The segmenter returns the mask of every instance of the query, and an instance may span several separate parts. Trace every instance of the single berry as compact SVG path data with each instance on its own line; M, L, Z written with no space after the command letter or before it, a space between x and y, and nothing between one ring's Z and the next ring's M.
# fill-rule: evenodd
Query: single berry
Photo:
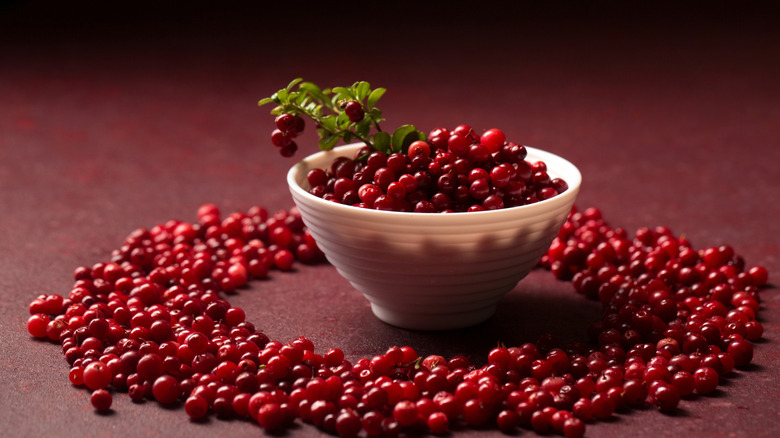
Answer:
M505 134L499 129L489 129L482 134L480 138L480 143L486 147L492 153L498 152L499 150L504 144L506 140Z
M33 315L28 318L27 325L28 332L33 336L37 338L47 338L47 327L50 321L49 317L43 314L38 313Z
M157 377L152 387L152 391L155 399L161 404L168 405L177 401L181 395L181 386L179 382L175 377L168 375Z
M282 132L287 133L296 133L296 117L292 114L288 113L284 113L276 117L275 122L276 127Z
M203 418L207 415L209 406L208 407L208 402L205 397L199 395L195 395L187 398L185 402L185 410L187 414L190 418L194 420L198 420Z
M99 361L92 362L84 368L83 375L84 384L92 391L105 388L111 383L113 377L111 371L107 365Z
M344 107L344 111L347 115L350 121L354 123L360 122L364 117L365 114L362 106L359 102L355 101L348 101Z
M292 137L286 132L282 131L278 129L272 131L271 137L271 141L273 145L279 148L283 148L289 146L292 142Z
M109 392L104 389L97 389L91 394L90 401L94 408L98 411L103 412L107 411L111 408L112 402L112 396Z

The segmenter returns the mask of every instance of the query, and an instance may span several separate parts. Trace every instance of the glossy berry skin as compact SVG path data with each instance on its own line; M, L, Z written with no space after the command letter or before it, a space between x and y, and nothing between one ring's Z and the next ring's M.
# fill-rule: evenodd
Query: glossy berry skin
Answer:
M293 141L291 136L286 132L277 129L272 132L271 137L271 141L275 146L279 148L283 148L289 146Z
M152 389L154 397L159 403L166 405L172 404L178 400L181 394L181 387L179 382L175 377L168 375L164 375L157 378L154 382Z
M112 396L109 392L104 389L100 389L93 391L90 397L90 401L93 406L97 411L101 412L105 412L111 409L112 401L113 401Z
M350 101L345 104L344 111L348 117L351 122L355 123L359 122L363 119L365 114L362 106L359 102L355 101Z
M569 418L564 421L563 427L563 433L566 438L580 438L584 436L585 432L585 423L581 419L577 418Z
M657 406L659 410L668 412L676 409L680 401L680 396L679 391L675 386L665 383L661 383L653 390L651 396L653 403Z
M293 156L296 152L298 148L298 147L295 141L291 141L285 145L281 146L280 145L279 151L281 155L282 156L288 158Z
M735 366L740 367L745 367L752 361L753 355L753 348L749 341L741 340L735 340L729 344L727 350L734 360Z
M494 153L499 151L499 150L504 144L506 140L505 134L501 130L495 129L489 129L482 134L480 138L480 143L486 147L490 153Z
M43 314L33 314L28 318L27 325L27 329L29 333L33 336L37 338L47 338L47 327L50 321L49 317Z
M339 436L343 438L355 438L361 430L362 424L361 418L352 410L345 409L340 412L335 421L335 429Z
M497 415L496 422L497 427L504 433L511 433L517 428L519 420L518 414L516 412L509 410L503 410Z
M69 375L69 379L73 385L78 386L84 385L83 368L79 366L75 366L70 369Z
M185 403L185 410L187 414L191 419L195 420L199 420L207 416L209 405L208 407L208 402L205 397L197 395L188 397Z
M276 117L275 124L278 130L285 133L292 133L296 132L296 117L289 113L285 113Z
M257 422L266 431L270 432L280 430L284 423L284 418L281 407L278 403L268 402L270 403L263 404L259 409L257 413Z
M719 383L719 377L717 372L712 367L703 366L696 370L693 375L694 381L694 386L697 393L702 394L708 394L714 391L717 387Z
M393 416L398 423L403 427L407 427L415 425L418 421L417 408L413 402L409 401L402 401L395 405L393 412Z
M259 206L223 217L215 205L203 205L196 223L172 222L133 232L110 261L74 270L74 286L67 298L42 294L29 305L28 332L60 344L71 369L68 375L73 385L89 388L93 406L99 411L111 409L111 391L126 391L135 403L151 398L170 406L185 396L184 411L195 421L209 416L251 418L268 431L281 432L299 418L326 433L342 436L390 437L427 432L446 435L453 428L497 428L513 435L519 427L571 437L583 437L585 422L602 421L650 401L663 411L674 413L682 398L694 393L711 395L736 367L746 368L753 360L753 339L760 339L764 330L756 320L760 305L760 284L766 281L762 270L746 268L740 256L727 246L696 250L666 227L638 229L635 235L609 225L597 209L573 210L540 263L558 278L570 281L577 293L602 305L602 317L586 328L590 342L565 343L546 335L524 345L492 347L478 365L465 356L446 357L428 353L422 358L411 346L395 347L351 363L341 349L317 350L312 341L302 337L282 342L271 340L247 320L248 314L224 299L258 272L264 276L303 261L296 248L303 244L315 253L316 245L294 209L270 214ZM459 158L436 151L436 158L448 172L461 167L455 187L490 178L493 166L471 169ZM410 164L402 158L376 155L370 162L397 173ZM527 177L545 170L541 163L530 163ZM476 142L471 130L458 132ZM424 178L408 175L424 187ZM139 266L127 273L122 266ZM332 176L323 170L327 185Z
M112 374L108 366L99 361L91 363L84 368L83 377L84 385L91 390L97 390L105 388L112 382Z
M474 212L515 207L546 200L568 190L566 181L549 176L545 162L525 162L526 151L522 146L506 142L503 132L493 129L486 131L482 137L477 137L468 125L461 125L452 130L435 129L429 141L416 140L409 145L407 153L371 151L368 147L359 150L353 159L336 157L327 170L308 171L309 193L323 199L357 207L389 211L428 213L435 212ZM348 108L359 102L346 102L343 107ZM294 147L295 141L280 150L283 154L287 147Z

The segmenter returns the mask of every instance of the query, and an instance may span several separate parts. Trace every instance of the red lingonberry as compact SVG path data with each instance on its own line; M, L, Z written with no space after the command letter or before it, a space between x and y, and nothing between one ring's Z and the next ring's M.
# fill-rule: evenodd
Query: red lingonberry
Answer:
M519 416L516 412L509 410L503 410L496 416L496 425L502 432L509 433L513 432L517 428L519 420Z
M361 429L362 421L356 412L351 409L343 409L338 415L335 421L335 427L336 431L341 438L353 438L357 436Z
M287 113L283 113L276 117L275 122L276 127L281 131L287 133L296 132L296 118L293 114Z
M280 404L273 402L268 402L259 407L256 416L258 424L266 430L270 432L279 430L284 425L285 421Z
M159 403L167 405L176 402L181 395L181 389L180 382L175 377L168 375L164 375L157 378L152 386L152 390L154 397Z
M484 425L490 418L490 409L478 399L470 399L463 404L462 413L462 418L469 426L476 427Z
M291 137L288 132L285 132L277 129L272 132L271 137L271 141L276 147L280 148L284 148L289 146L293 142Z
M489 129L482 134L480 138L480 143L488 148L491 153L499 152L497 151L505 144L506 138L504 134L501 130L497 129Z
M192 395L187 398L185 402L185 410L187 414L190 418L194 420L198 420L203 418L207 415L209 407L208 402L206 398L200 395Z
M354 123L360 122L364 117L365 113L363 108L360 102L354 101L348 101L344 106L344 111L347 115L350 121Z
M90 402L97 411L103 412L108 411L111 407L113 399L111 393L110 393L104 389L98 389L93 391L90 398Z
M290 157L294 155L297 151L298 147L295 141L289 141L289 143L279 147L279 152L281 156L289 158Z
M409 145L408 152L408 157L412 158L420 156L426 158L430 156L431 150L430 145L424 141L419 140L413 142Z
M566 438L580 438L584 436L585 432L585 425L584 421L580 419L575 417L571 417L566 419L563 425L563 433Z
M418 412L416 404L413 401L403 400L393 406L393 416L398 423L403 427L408 427L417 424L418 420Z
M447 433L449 429L449 420L446 415L442 412L432 412L427 418L426 422L427 426L431 433L439 435L442 435Z
M27 325L28 332L33 336L37 338L47 338L47 327L50 322L50 318L46 315L38 313L33 315L28 318Z
M727 351L730 354L734 360L735 367L745 367L752 361L753 355L753 347L751 343L745 340L736 339L728 344Z
M295 258L291 251L285 249L281 249L274 254L273 259L274 265L280 270L285 271L292 270Z
M672 411L677 408L680 400L680 394L677 388L673 385L663 382L658 382L656 386L652 389L650 395L654 404L662 411Z
M153 397L166 405L188 394L184 409L192 419L202 418L211 410L218 416L254 417L267 430L279 430L296 415L330 433L354 438L362 427L367 436L397 436L401 428L427 426L432 433L446 433L452 420L479 428L492 419L498 428L511 432L517 425L577 437L584 433L584 421L607 419L618 409L641 405L647 396L663 411L675 410L681 397L695 392L708 395L735 366L747 366L753 358L753 341L761 338L764 328L755 320L759 307L758 288L767 282L765 269L745 270L744 261L727 246L696 251L665 227L641 229L631 238L624 230L607 226L597 209L573 210L541 264L574 282L576 291L603 301L603 318L587 328L598 349L577 343L559 349L552 338L541 338L534 344L490 350L485 367L478 368L462 355L449 360L434 354L421 361L410 347L392 347L372 358L349 363L339 348L315 355L313 342L302 337L284 345L256 331L241 308L231 307L221 296L247 281L255 266L272 267L275 255L288 251L292 265L298 244L315 245L295 210L270 216L258 209L221 217L217 206L207 204L199 209L199 224L174 221L131 234L113 260L74 271L75 286L67 298L43 294L31 302L27 330L34 336L58 341L71 367L69 381L93 389L91 401L97 410L110 408L111 394L104 389L127 390L134 402ZM492 178L491 168L523 180L533 194L544 197L534 184L544 179L544 163L484 164L485 170L467 162L475 157L435 150L427 159L440 167L439 175L418 178L407 156L372 154L376 168L400 176L386 185L402 184L408 197L425 190L453 190L439 206L460 208L459 188ZM323 185L333 185L366 164L343 160L336 168L313 177ZM463 136L471 152L476 139L471 128L458 127L453 134ZM498 198L509 199L510 180ZM500 160L508 142L489 160ZM502 182L490 182L489 193Z
M83 376L84 385L91 390L105 389L111 382L113 377L109 368L107 365L99 361L89 363L84 369Z
M694 387L697 393L702 394L708 394L715 390L719 383L719 377L717 372L712 367L702 366L693 373Z
M80 366L73 366L69 372L69 380L73 385L78 386L84 385L84 375L83 377L84 368Z

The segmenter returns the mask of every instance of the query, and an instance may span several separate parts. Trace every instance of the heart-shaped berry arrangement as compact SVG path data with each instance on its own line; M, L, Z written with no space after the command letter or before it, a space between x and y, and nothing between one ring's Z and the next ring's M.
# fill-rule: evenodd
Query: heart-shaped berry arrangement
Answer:
M295 208L270 215L261 206L223 216L216 205L201 206L196 223L173 221L132 232L106 262L75 269L73 286L66 298L56 294L39 296L30 303L27 327L32 336L59 342L70 368L70 382L91 391L91 402L99 412L110 409L114 392L127 392L133 401L152 399L164 405L182 404L192 420L210 415L251 419L268 431L282 429L299 420L343 437L393 437L404 431L445 433L452 428L493 427L509 432L521 427L543 433L554 431L570 438L583 436L586 422L606 420L616 413L652 403L662 411L674 411L687 396L711 393L734 369L748 366L753 356L752 342L762 338L763 328L756 318L759 308L759 291L768 281L768 271L762 267L747 268L743 259L728 245L697 250L683 237L675 236L667 227L641 228L631 237L625 230L610 226L595 207L572 212L540 264L559 279L572 281L576 293L603 303L602 318L586 328L592 343L555 344L549 336L520 346L494 348L484 360L474 363L466 357L418 356L411 346L393 347L373 357L349 361L339 348L319 352L305 336L285 343L270 339L247 320L244 310L230 305L225 297L254 279L267 277L272 270L291 271L295 262L318 263L324 259ZM414 128L399 129L395 138L367 137L360 125L368 114L378 119L374 105L381 93L359 84L335 91L337 97L352 96L341 108L337 140L361 134L364 140L405 146L399 152L408 155L411 143L425 141ZM284 155L295 153L288 135L303 126L286 116L276 124L290 129L273 134ZM508 142L487 130L494 158ZM303 83L311 98L325 98L327 93ZM295 81L281 94L288 100ZM469 135L471 147L482 139ZM329 129L329 120L318 126ZM278 93L270 101L280 103Z

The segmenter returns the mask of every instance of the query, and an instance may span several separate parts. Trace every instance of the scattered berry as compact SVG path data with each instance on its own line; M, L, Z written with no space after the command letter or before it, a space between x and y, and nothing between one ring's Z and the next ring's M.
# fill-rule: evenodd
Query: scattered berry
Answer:
M184 399L184 411L195 421L212 414L222 418L251 417L267 431L281 431L297 418L344 438L359 436L394 436L426 430L435 434L448 434L451 426L499 429L514 434L517 427L581 438L586 422L607 420L618 412L650 401L662 411L674 411L686 395L712 393L735 368L746 368L753 359L753 343L764 331L756 320L760 299L759 292L768 275L763 268L746 268L740 256L727 246L695 250L688 241L663 227L639 229L633 236L606 223L598 209L573 210L540 264L558 278L571 281L576 292L603 304L602 317L586 329L592 343L560 343L548 335L521 346L492 348L481 365L462 355L449 358L433 354L421 358L410 346L392 347L382 354L350 362L338 347L316 354L314 344L303 336L288 342L272 341L247 320L244 310L230 305L223 297L252 278L263 277L276 270L290 270L303 252L310 261L323 260L295 209L270 214L259 206L223 217L215 205L205 205L198 210L198 222L190 224L176 221L132 232L106 262L75 269L73 286L67 296L43 295L30 302L27 328L32 336L59 342L70 366L69 381L92 391L90 401L99 412L111 409L112 392L126 392L135 403L149 398L168 405ZM367 165L400 166L396 158L376 156ZM474 139L472 128L458 127L456 134ZM486 168L473 173L476 182L490 174ZM531 163L528 175L542 171L542 163ZM472 171L463 174L467 183Z
M110 410L113 401L112 396L107 390L103 389L98 389L91 394L90 401L93 406L96 410L100 412L104 412Z

